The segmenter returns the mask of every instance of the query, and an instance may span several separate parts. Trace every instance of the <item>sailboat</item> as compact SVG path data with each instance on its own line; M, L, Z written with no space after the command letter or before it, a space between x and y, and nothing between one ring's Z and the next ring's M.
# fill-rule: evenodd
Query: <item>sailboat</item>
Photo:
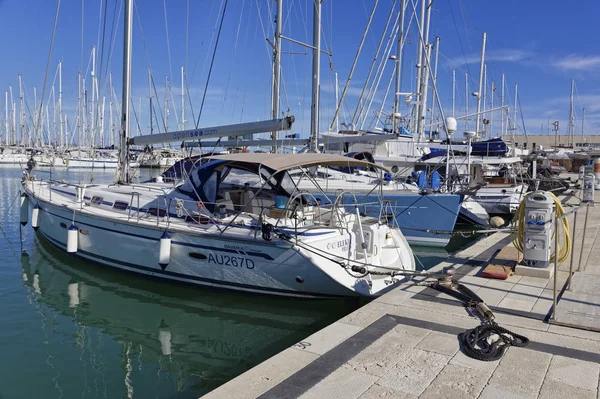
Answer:
M100 264L165 280L213 288L253 293L300 297L379 296L407 279L415 269L413 253L400 230L383 212L376 217L362 215L357 204L351 205L347 198L353 193L341 192L330 204L319 203L312 194L299 190L290 177L290 172L299 170L308 176L310 167L355 167L378 170L382 177L386 170L369 162L341 156L315 153L297 154L231 154L209 157L209 162L194 169L183 183L171 188L162 183L129 184L128 149L129 145L142 145L290 130L294 121L294 116L264 121L204 128L128 138L131 61L131 27L133 0L126 0L124 70L120 151L116 185L76 184L37 179L30 173L23 177L21 223L27 224L31 207L31 225L50 242L69 253ZM384 209L384 199L372 198ZM259 189L253 189L248 182L257 182Z

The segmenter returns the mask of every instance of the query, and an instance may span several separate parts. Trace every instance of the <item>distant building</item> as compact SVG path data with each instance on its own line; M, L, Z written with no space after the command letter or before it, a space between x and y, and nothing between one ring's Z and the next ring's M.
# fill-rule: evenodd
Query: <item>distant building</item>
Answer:
M552 135L528 134L527 136L523 135L515 135L514 137L517 148L530 150L539 147L540 145L544 148L559 147L570 147L569 139L568 135L560 135L556 136ZM600 135L583 135L583 141L581 135L576 134L573 139L573 146L576 148L588 147L600 148ZM502 135L503 140L510 142L512 138L511 134Z

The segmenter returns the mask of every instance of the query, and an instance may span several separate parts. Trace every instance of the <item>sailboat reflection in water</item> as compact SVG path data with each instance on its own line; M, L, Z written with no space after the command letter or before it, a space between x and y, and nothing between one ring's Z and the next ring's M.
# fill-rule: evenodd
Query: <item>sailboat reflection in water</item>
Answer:
M156 282L122 275L116 272L87 264L62 253L42 240L36 239L31 256L22 258L24 284L30 288L30 297L40 313L46 340L59 340L63 344L49 347L52 366L61 376L55 381L67 397L77 396L77 388L85 393L84 397L105 393L110 397L123 396L122 389L141 397L164 397L177 391L192 392L197 396L209 391L348 312L353 305L345 301L311 301L289 312L290 301L278 299L227 295L184 287L177 288ZM74 323L64 323L61 316L72 319ZM32 362L30 372L36 373L36 362Z

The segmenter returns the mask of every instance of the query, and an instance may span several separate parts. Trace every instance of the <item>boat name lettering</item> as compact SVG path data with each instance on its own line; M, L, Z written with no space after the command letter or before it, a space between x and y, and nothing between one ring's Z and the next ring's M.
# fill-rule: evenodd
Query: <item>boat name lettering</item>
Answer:
M184 139L198 137L215 134L217 133L217 129L210 129L206 130L195 130L185 131L173 133L173 139Z
M332 242L327 244L327 249L330 250L342 249L342 251L346 251L349 250L350 239L345 239L336 242Z
M237 267L244 267L248 269L254 269L255 266L253 260L243 257L225 255L215 254L210 253L207 261L221 265Z
M241 246L226 244L223 247L226 249L228 249L240 251L247 251L247 248L245 248Z

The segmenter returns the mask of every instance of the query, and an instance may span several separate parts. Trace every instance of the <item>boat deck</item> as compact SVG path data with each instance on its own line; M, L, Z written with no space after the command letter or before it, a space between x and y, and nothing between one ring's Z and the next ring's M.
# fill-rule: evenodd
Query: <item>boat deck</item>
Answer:
M600 207L591 208L587 229L583 232L583 218L580 212L575 240L575 266L578 262L582 233L586 236L580 272L574 274L571 291L565 291L559 301L555 323L550 322L554 280L513 275L506 280L487 279L479 276L481 270L499 250L512 245L509 233L496 233L483 239L433 268L438 270L451 265L456 269L455 277L482 297L494 312L498 324L529 338L531 342L526 348L510 347L501 360L489 362L478 361L465 356L460 349L458 334L479 324L456 299L427 287L410 284L399 287L260 364L205 396L211 398L370 398L600 398L598 389L600 369L600 333L557 325L562 322L583 325L586 329L600 326L599 310L600 246L596 245L600 228ZM556 275L559 290L565 286L569 272L569 260L560 264Z

